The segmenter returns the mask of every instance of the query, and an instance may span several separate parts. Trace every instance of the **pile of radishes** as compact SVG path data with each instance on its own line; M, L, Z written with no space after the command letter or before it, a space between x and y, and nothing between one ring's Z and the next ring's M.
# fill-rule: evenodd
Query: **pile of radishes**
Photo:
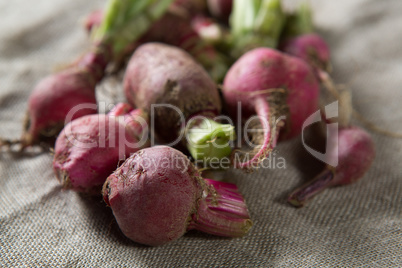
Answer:
M64 189L70 189L88 194L102 195L107 205L111 207L122 232L133 241L148 245L160 245L175 240L191 229L228 237L241 237L248 233L252 225L244 199L235 184L202 178L202 169L211 168L211 160L228 161L231 167L249 170L256 170L281 140L300 137L305 121L320 109L320 82L339 100L340 128L335 139L327 141L327 158L322 160L329 164L314 180L292 193L288 200L291 205L300 206L326 187L351 183L362 177L370 166L374 158L374 146L369 134L361 128L351 125L351 105L349 92L338 92L328 73L330 62L329 47L321 37L313 32L310 7L303 5L294 12L285 12L279 0L110 0L104 11L98 10L86 17L85 28L90 34L93 44L92 49L64 70L40 81L29 98L26 131L19 141L0 140L4 145L15 146L25 149L46 142L54 146L53 168ZM96 114L95 89L109 69L124 72L123 85L127 103L119 103L107 114ZM253 145L246 148L235 147L235 140L244 140L243 136L236 136L236 130L251 122ZM159 145L154 146L149 135L155 135ZM235 125L230 122L239 122L244 125Z

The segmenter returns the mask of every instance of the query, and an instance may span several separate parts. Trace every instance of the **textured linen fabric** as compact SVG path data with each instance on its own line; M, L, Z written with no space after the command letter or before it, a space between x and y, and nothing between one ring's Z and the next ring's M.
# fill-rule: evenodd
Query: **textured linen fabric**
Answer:
M300 138L280 143L276 157L286 159L286 169L272 168L249 174L232 170L217 175L237 184L246 198L254 225L247 237L233 239L221 238L193 231L176 241L161 247L146 247L130 241L120 231L111 212L100 198L89 198L70 191L62 191L51 167L52 157L48 152L21 155L5 152L0 153L0 266L32 267L36 266L87 267L310 267L402 267L402 220L401 216L402 208L402 141L372 133L376 146L377 158L364 179L352 185L327 190L302 209L295 209L285 202L286 194L320 171L322 163L309 155L303 147ZM354 107L367 118L386 129L402 133L400 101L402 97L402 0L379 0L313 0L312 4L314 8L316 25L331 46L335 80L346 84L352 90ZM88 46L88 40L78 21L91 10L103 5L104 1L52 0L0 0L0 121L0 137L19 137L30 91L41 78L80 55ZM98 90L99 101L109 103L122 99L121 87L117 80L108 82Z

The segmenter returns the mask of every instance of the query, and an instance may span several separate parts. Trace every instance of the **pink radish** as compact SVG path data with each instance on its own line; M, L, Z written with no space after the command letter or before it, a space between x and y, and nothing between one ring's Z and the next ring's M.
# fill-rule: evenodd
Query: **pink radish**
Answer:
M309 200L328 187L350 184L362 178L371 165L375 157L375 153L374 144L369 134L362 129L355 126L339 129L337 146L332 147L329 156L333 160L338 159L338 165L335 167L327 165L323 171L314 179L293 192L288 199L289 203L297 207L301 207Z
M227 105L228 111L232 117L236 117L239 104L241 109L241 116L244 120L253 115L258 115L264 134L259 136L255 133L253 138L261 145L255 148L255 155L247 161L235 161L235 166L241 168L248 168L255 167L263 160L276 144L279 131L282 127L281 134L282 138L290 138L300 134L304 120L314 112L318 110L319 86L312 70L305 62L295 57L289 56L273 49L267 48L258 48L248 52L238 59L228 72L225 78L223 88L224 99ZM278 117L286 115L285 127L281 121L276 127Z
M232 125L222 125L212 120L221 113L221 101L216 85L201 66L187 53L179 48L159 43L147 43L137 49L130 60L124 78L124 87L126 98L133 106L143 109L152 114L155 124L155 132L159 138L163 142L185 145L195 159L220 158L230 155L231 149L229 141L235 139ZM203 130L203 133L198 133L194 130ZM185 138L182 134L188 134Z
M54 138L60 131L63 127L69 113L73 108L77 108L76 112L72 114L71 119L98 112L91 105L96 107L95 90L96 83L103 77L103 72L110 58L110 53L107 47L96 46L92 51L88 53L75 64L75 66L59 73L49 76L41 81L35 88L29 98L27 116L28 120L28 124L24 134L21 140L22 147L28 146L43 141ZM77 105L84 104L82 109Z
M123 161L133 153L146 146L147 146L146 138L147 116L142 110L134 110L127 104L119 104L109 114L89 115L81 117L67 124L58 137L56 142L53 166L54 170L64 189L71 189L82 192L94 194L99 194L102 186L108 176L117 168L120 161Z
M202 178L197 170L184 154L170 147L164 146L156 146L138 151L124 162L106 181L103 187L103 196L105 201L111 208L119 226L123 233L132 240L142 244L154 246L162 245L180 238L186 231L194 229L216 235L231 237L240 237L247 234L252 225L244 200L234 184L220 182Z

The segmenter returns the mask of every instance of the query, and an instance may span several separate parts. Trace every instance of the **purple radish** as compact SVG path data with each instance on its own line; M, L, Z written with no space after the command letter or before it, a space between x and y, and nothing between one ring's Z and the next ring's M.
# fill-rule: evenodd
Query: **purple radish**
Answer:
M56 140L53 168L64 189L72 189L76 191L94 194L99 194L102 186L106 179L118 166L120 162L125 160L131 154L148 145L146 137L147 131L147 115L141 110L132 110L131 106L127 104L118 104L111 112L106 115L102 114L83 116L67 124Z
M375 153L374 144L369 134L361 128L354 126L339 129L337 146L333 146L328 156L333 160L338 160L338 165L334 167L328 164L323 171L311 181L294 191L288 198L288 202L294 206L299 207L303 206L308 201L327 188L330 187L350 184L362 178L371 165L375 157Z
M248 211L243 198L234 184L215 181L202 178L199 172L184 154L170 147L164 146L156 146L139 151L126 160L106 181L103 187L103 196L105 201L111 208L121 230L128 238L139 243L152 246L162 245L180 238L186 231L194 229L216 235L231 237L240 237L247 234L252 225Z
M106 47L96 46L92 51L88 53L75 64L75 66L66 70L43 79L35 88L29 98L27 115L28 121L27 127L21 139L21 144L23 148L43 141L53 140L64 126L68 117L67 115L76 108L76 112L72 113L70 119L72 120L86 115L93 114L98 111L92 107L96 107L95 86L103 76L103 72L109 60L110 53ZM83 104L82 108L78 107L79 104Z

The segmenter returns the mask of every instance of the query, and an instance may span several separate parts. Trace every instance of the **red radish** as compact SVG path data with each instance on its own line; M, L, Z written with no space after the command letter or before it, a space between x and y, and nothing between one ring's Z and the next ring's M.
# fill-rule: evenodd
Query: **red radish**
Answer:
M138 151L124 162L106 181L103 187L103 196L105 201L111 208L119 226L123 233L132 240L142 244L154 246L162 245L180 238L186 231L194 229L216 235L231 237L240 237L247 234L252 225L248 211L243 198L234 184L215 181L202 178L199 172L184 154L170 147L164 146L156 146Z
M223 91L224 99L231 117L236 117L238 105L240 104L243 120L255 114L259 116L260 124L264 131L263 137L254 133L254 139L261 145L255 148L256 152L252 159L234 163L236 167L245 168L255 167L263 160L276 144L281 123L277 126L273 119L278 119L281 115L286 115L285 126L281 131L282 138L291 138L301 133L303 122L314 112L318 110L319 86L312 70L304 61L269 48L258 48L244 54L229 70L224 80Z
M337 146L332 147L329 156L332 160L338 160L338 165L335 167L327 165L323 171L314 179L293 192L288 199L289 203L297 207L301 207L309 200L328 187L350 184L362 178L371 165L375 157L375 153L374 144L369 134L362 129L355 126L339 129Z
M221 158L230 154L231 150L229 141L235 138L232 125L223 125L216 123L213 119L221 113L221 101L216 85L201 66L187 53L179 48L159 43L147 43L137 49L130 60L124 78L124 88L126 97L129 103L150 113L155 123L155 132L162 142L173 143L181 141L181 145L186 145L195 159L208 158ZM182 133L187 134L187 139L183 139ZM193 131L203 129L203 133ZM188 120L192 121L191 125Z
M214 17L219 19L228 24L230 13L231 15L232 9L233 0L207 0L208 8L210 12Z
M89 115L81 117L67 124L56 140L55 153L53 163L54 170L64 189L72 189L77 191L95 194L99 194L102 186L106 179L118 166L119 162L125 160L131 154L148 145L145 139L147 131L146 127L147 119L146 114L140 110L132 110L131 106L127 104L119 104L108 114Z
M95 87L98 81L102 79L104 70L110 58L110 54L107 47L99 46L95 46L93 50L80 59L74 66L64 71L49 76L38 83L29 98L27 115L28 119L28 126L21 140L22 147L28 146L43 141L54 138L60 131L63 127L69 113L74 108L78 108L71 118L74 119L86 115L98 112L90 105L96 107L95 91ZM79 104L84 104L83 108L78 107Z

